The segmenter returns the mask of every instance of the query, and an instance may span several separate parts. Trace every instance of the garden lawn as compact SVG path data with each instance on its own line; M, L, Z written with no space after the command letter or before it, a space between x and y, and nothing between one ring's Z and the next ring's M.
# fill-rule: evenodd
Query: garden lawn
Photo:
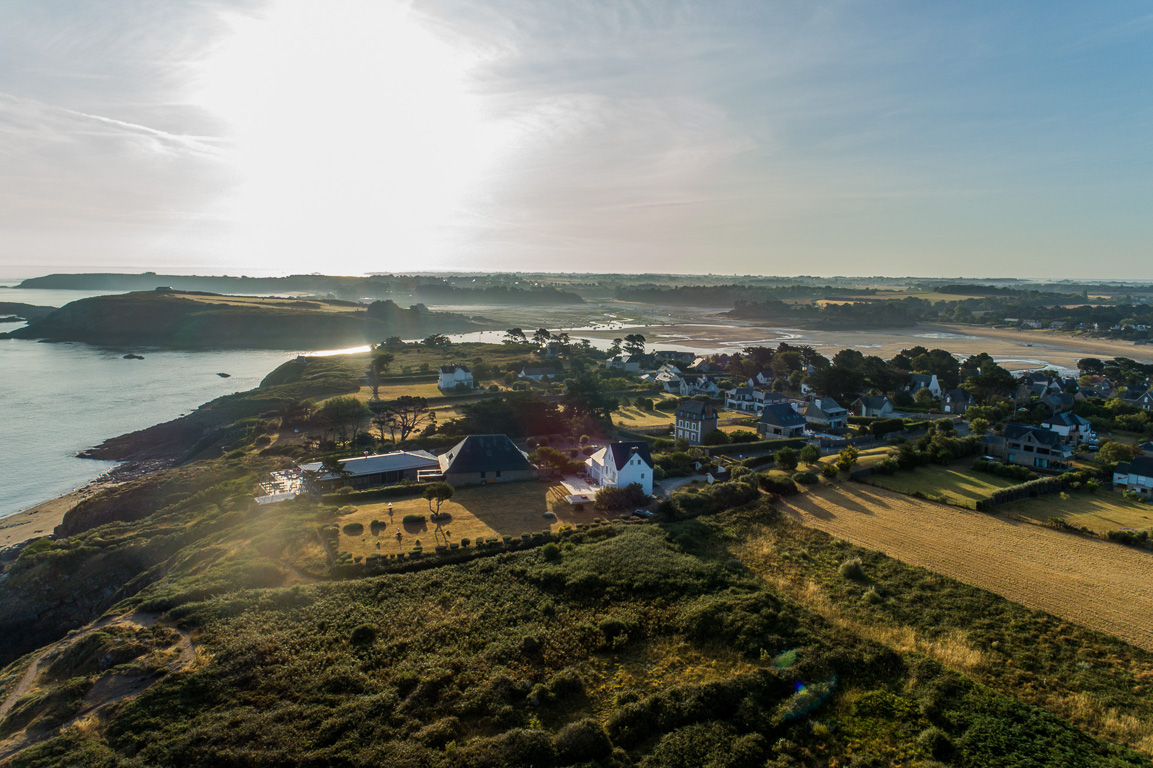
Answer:
M615 426L626 428L647 428L664 426L671 427L673 423L673 413L659 410L647 411L634 407L626 407L613 412L612 417Z
M997 510L998 514L1015 515L1042 522L1055 517L1077 527L1086 527L1098 533L1124 528L1141 529L1153 529L1153 505L1130 501L1113 492L1102 490L1095 493L1083 491L1066 494L1069 498L1062 498L1060 494L1050 494L1039 497L1025 499L1001 506Z
M888 476L873 475L866 479L866 483L907 495L914 495L975 510L977 501L986 498L995 490L1017 484L1018 481L989 474L972 471L964 465L944 466L930 465Z
M441 513L451 516L446 520L405 525L402 521L406 514L420 514L429 517L429 503L421 496L393 499L393 514L390 522L387 501L358 506L355 512L341 516L334 521L340 527L339 548L356 556L380 553L391 554L411 551L419 538L423 548L430 549L438 543L453 542L466 538L513 536L550 530L555 532L563 525L591 523L595 517L607 518L617 516L593 509L591 503L578 510L563 500L563 488L535 481L458 487L452 499L441 506ZM350 523L362 523L364 534L349 536L342 529ZM375 519L389 524L373 536L370 524ZM553 511L554 517L544 517L545 511ZM396 534L399 529L402 537L398 540Z

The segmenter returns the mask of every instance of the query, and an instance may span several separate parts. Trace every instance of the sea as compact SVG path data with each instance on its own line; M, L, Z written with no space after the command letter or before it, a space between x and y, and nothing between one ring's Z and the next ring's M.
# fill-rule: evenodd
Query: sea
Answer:
M79 343L50 343L9 339L0 341L0 519L82 487L112 468L115 463L77 458L76 454L109 438L174 419L219 396L253 388L274 368L298 354L292 351L266 351L178 352L141 349L102 349ZM0 280L0 300L59 307L74 300L111 292L60 291L12 288L18 280ZM12 331L22 323L2 323L0 331ZM128 352L144 356L143 360L123 359Z

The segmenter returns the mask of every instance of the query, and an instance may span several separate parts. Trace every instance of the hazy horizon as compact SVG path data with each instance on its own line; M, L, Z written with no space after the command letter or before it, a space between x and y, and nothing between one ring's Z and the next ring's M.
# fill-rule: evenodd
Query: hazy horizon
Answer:
M1153 14L1145 3L1125 2L1089 8L1041 3L939 5L763 2L510 2L488 5L439 0L416 4L394 0L209 0L194 4L115 0L85 7L59 0L13 0L0 12L0 272L140 271L249 274L490 271L852 275L1153 279Z

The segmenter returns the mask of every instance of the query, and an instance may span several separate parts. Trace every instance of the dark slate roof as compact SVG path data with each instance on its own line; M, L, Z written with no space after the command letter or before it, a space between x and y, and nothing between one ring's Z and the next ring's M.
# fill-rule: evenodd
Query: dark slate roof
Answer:
M886 403L891 403L890 399L886 396L880 395L882 396L862 396L857 399L865 407L869 409L882 409Z
M1051 430L1039 427L1014 423L1007 423L1004 428L1003 434L1006 439L1018 440L1022 439L1028 434L1032 434L1035 440L1040 443L1046 445L1053 445L1061 443L1061 436Z
M649 443L644 441L611 442L608 446L618 471L622 469L634 455L638 456L650 467L654 466L650 451Z
M1129 462L1118 463L1115 469L1118 473L1139 475L1146 477L1153 477L1153 457L1143 456L1138 456Z
M971 395L962 388L960 386L945 393L945 400L951 402L963 402L971 400Z
M462 365L447 365L439 367L440 373L449 374L453 374L457 369L470 373L471 371L469 367Z
M806 426L805 418L786 403L767 404L760 419L762 423L789 428Z
M1090 424L1087 420L1075 414L1068 412L1062 412L1047 419L1042 423L1059 424L1063 426L1073 427Z
M711 404L701 402L694 400L688 400L679 405L675 414L676 418L695 420L702 420L715 418L716 414Z
M473 473L477 472L530 470L534 468L523 452L520 451L508 436L501 434L472 435L465 438L446 453L440 457L440 465L443 473Z
M917 374L915 373L911 375L911 382L915 387L916 385L928 387L932 382L933 376L932 374Z

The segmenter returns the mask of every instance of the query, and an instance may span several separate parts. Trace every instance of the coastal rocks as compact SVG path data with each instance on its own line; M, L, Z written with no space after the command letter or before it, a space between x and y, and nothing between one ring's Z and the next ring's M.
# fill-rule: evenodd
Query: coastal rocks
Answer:
M231 374L226 373L222 372L218 372L216 375L219 377L224 378L230 378Z
M144 357L133 353L129 353L122 356L122 359L131 360L144 360Z

